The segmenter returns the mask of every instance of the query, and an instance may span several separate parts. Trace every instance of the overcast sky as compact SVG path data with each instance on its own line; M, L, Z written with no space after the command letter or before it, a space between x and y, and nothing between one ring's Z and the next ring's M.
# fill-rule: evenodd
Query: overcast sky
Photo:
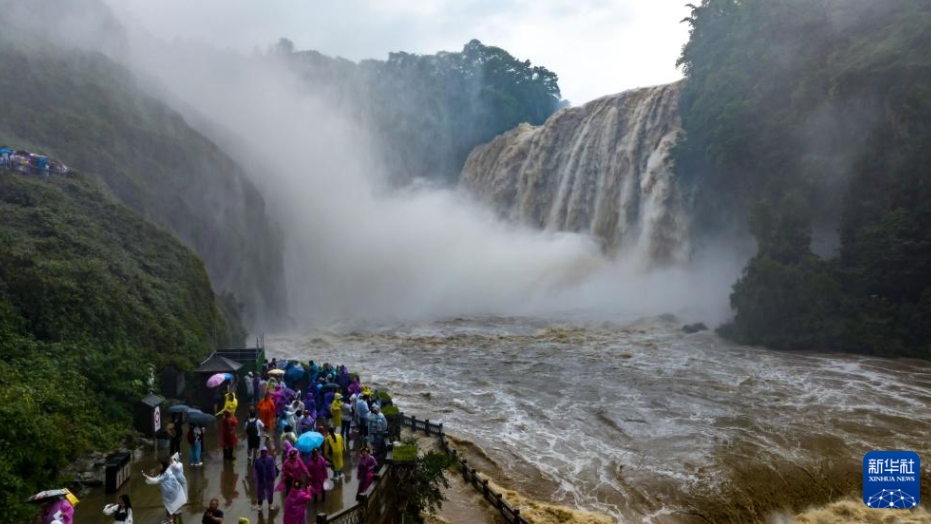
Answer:
M299 50L311 49L348 59L385 58L391 50L428 54L441 50L457 51L473 37L486 44L501 46L517 57L544 66L558 74L563 96L576 105L598 97L632 88L670 82L682 77L674 63L687 37L687 26L679 22L689 13L682 0L106 0L119 13L130 16L161 38L201 40L219 47L250 51L257 45L262 49L282 36L291 39Z

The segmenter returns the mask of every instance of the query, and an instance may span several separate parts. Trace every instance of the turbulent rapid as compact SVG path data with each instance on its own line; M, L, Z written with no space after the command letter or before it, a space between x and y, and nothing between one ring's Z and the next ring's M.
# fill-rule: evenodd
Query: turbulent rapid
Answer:
M485 450L491 476L503 485L540 500L606 513L623 522L681 522L686 509L685 495L700 486L713 486L726 476L722 463L757 462L772 456L800 465L829 458L857 465L866 451L874 449L927 449L926 436L931 430L931 369L926 364L841 355L785 353L731 344L708 332L686 336L672 320L642 320L624 324L591 324L536 318L463 318L445 322L379 327L342 326L305 335L275 336L267 341L272 356L345 362L362 373L364 379L393 393L406 413L443 422L450 432Z
M639 89L601 98L579 107L565 109L553 115L544 125L536 127L524 124L473 150L462 172L461 185L495 207L506 218L545 229L586 233L603 240L606 252L635 253L651 261L680 262L688 258L688 221L668 156L680 127L678 111L679 83L656 87Z

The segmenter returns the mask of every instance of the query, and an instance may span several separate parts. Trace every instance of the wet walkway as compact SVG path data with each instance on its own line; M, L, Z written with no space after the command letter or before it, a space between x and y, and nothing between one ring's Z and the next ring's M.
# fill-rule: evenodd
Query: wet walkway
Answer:
M251 465L247 458L245 441L242 437L235 451L236 460L224 462L218 440L218 423L209 427L205 441L207 452L202 458L204 467L192 468L188 459L189 446L185 439L182 443L181 455L189 490L188 504L182 509L179 524L200 524L204 512L212 498L219 499L219 508L225 513L223 524L237 524L239 517L246 517L254 524L282 524L281 493L275 493L275 503L280 509L269 512L267 502L261 512L252 508L255 494ZM103 488L96 488L79 495L80 503L75 510L75 524L96 524L113 521L102 513L105 504L115 502L119 494L128 493L134 507L134 524L158 524L164 520L165 514L159 486L146 484L141 471L149 472L159 465L159 454L149 449L145 454L136 457L131 467L131 479L121 487L118 493L106 495ZM344 481L335 483L334 489L327 493L325 502L311 502L308 506L308 522L314 522L315 515L320 512L333 513L354 503L358 483L355 477L355 468L358 457L358 451L344 455ZM239 417L241 429L245 417Z

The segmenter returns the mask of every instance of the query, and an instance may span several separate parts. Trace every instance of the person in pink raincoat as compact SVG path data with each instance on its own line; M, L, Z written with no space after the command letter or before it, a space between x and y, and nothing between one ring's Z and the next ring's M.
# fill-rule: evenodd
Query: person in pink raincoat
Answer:
M56 500L46 504L42 509L40 517L42 524L51 524L55 523L68 524L72 524L74 513L73 505L63 495Z
M284 491L283 497L288 495L294 482L299 481L303 482L311 477L304 463L298 455L298 450L295 448L289 448L286 459L282 462L281 469L281 480L276 488L276 491Z
M365 492L372 483L375 469L378 465L376 459L371 455L368 447L364 446L361 451L357 466L358 490L358 494Z
M283 524L306 524L306 519L307 505L312 497L310 486L304 486L301 481L297 480L292 482L290 489L284 503L284 507Z
M328 466L326 461L320 453L320 448L314 448L306 464L309 475L309 483L315 503L319 494L325 502L325 496L324 483L328 478Z

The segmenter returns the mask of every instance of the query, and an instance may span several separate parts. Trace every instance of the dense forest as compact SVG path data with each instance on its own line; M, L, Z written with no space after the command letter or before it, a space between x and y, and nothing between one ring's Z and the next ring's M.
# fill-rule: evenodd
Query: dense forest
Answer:
M391 53L387 60L365 60L357 64L346 60L331 58L314 51L295 52L291 42L283 39L275 48L275 56L282 57L307 81L309 88L330 99L337 99L345 109L366 123L381 147L388 174L394 181L405 182L415 178L425 178L446 183L455 183L468 155L473 148L522 123L541 124L562 105L557 75L541 66L533 66L529 60L519 60L503 49L472 40L459 52L441 52L431 55L419 55L402 52Z
M721 332L741 342L791 349L831 349L931 359L931 147L931 3L923 0L704 0L687 18L692 33L679 61L688 77L680 102L684 132L674 152L677 174L689 193L700 231L734 231L746 225L758 242L758 250L734 288L730 300L737 316ZM828 249L813 250L813 240L828 236Z
M241 168L226 153L194 129L178 113L146 92L147 86L125 68L100 53L50 40L46 37L67 35L67 29L56 26L53 20L34 29L23 20L48 20L40 16L43 8L54 10L59 2L0 3L11 22L0 34L0 70L13 73L0 75L0 144L29 149L50 155L100 182L115 198L159 226L171 231L203 258L214 286L243 305L246 323L254 329L269 329L286 317L281 230L269 219L264 199ZM95 2L80 3L106 10ZM118 24L109 34L120 34Z
M190 370L216 347L242 344L246 335L238 315L213 293L203 262L169 233L163 232L101 191L95 183L81 175L43 179L0 169L0 415L0 449L4 458L0 463L0 522L24 521L36 507L23 505L26 496L58 484L59 467L85 452L115 445L131 432L130 415L134 403L148 392L149 372L169 365Z

